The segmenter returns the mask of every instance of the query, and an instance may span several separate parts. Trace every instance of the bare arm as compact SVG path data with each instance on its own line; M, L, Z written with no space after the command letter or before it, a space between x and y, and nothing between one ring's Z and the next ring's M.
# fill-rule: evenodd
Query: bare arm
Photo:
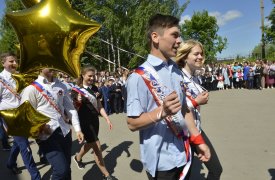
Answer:
M161 107L159 107L150 112L142 113L140 116L136 117L128 117L127 121L128 127L131 131L134 131L144 129L149 126L158 122L161 120L157 118L157 116L161 109Z
M110 131L113 127L113 126L109 118L109 117L106 112L104 108L103 108L101 103L99 99L97 101L99 112L106 121L109 126Z
M209 93L206 91L203 92L199 94L198 95L195 99L195 101L199 104L197 105L202 105L207 104L209 96Z
M187 105L182 108L182 112L186 122L186 125L189 131L190 135L190 137L193 136L197 137L196 136L200 135L200 133L195 124L194 117L192 113L188 108ZM205 162L209 161L209 160L211 156L209 147L204 143L203 144L199 144L195 145L198 153L198 157L201 161Z
M127 122L128 126L131 131L135 131L138 130L143 129L167 117L167 116L176 114L181 108L181 105L177 94L175 93L177 92L173 92L165 98L163 102L163 105L157 108L150 112L142 113L140 116L136 117L128 117Z

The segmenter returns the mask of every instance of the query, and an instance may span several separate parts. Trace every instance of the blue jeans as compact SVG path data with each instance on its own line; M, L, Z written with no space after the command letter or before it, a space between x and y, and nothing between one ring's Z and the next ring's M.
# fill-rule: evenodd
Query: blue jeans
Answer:
M9 168L15 167L17 166L16 162L19 152L20 152L24 163L30 174L32 180L40 180L41 178L40 174L37 168L32 155L32 151L29 145L29 143L28 139L24 137L14 136L14 140L13 144L8 161L7 166Z
M2 121L2 118L0 118L0 138L2 142L2 147L4 148L8 148L9 146L8 141L8 137L4 129Z
M53 172L52 175L52 180L70 180L71 178L71 167L70 169L71 161L71 151L72 143L71 132L69 133L64 137L60 128L57 128L50 137L46 140L41 141L38 143L40 150L45 156L52 167Z

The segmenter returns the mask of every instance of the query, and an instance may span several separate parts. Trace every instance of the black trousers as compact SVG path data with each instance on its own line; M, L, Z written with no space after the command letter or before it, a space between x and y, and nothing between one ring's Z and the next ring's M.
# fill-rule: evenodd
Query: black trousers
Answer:
M205 142L208 146L210 150L211 156L210 160L209 161L204 163L208 170L208 173L207 180L219 180L223 170L221 164L213 146L206 134L202 130L201 134ZM192 171L193 162L190 168L189 174L189 178L191 173L192 173L191 169ZM192 151L196 153L197 153L195 148L196 147L192 146ZM194 153L193 156L194 158ZM193 157L192 160L194 159Z
M150 173L146 172L149 180L178 180L181 172L182 172L182 171L184 167L185 166L178 168L174 168L170 170L166 171L158 171L157 170L156 175L157 176L153 177L152 176Z

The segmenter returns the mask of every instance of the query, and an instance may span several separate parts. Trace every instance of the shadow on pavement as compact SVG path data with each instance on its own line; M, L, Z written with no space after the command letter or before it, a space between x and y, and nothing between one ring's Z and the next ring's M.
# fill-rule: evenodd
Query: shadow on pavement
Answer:
M131 169L139 173L141 173L143 169L143 165L141 161L136 159L133 159L130 164Z
M3 151L1 148L0 150L0 160L1 158L0 167L0 173L1 179L6 180L6 179L11 180L19 180L20 178L16 175L14 175L7 167L6 169L6 165L9 155L10 151Z
M121 156L123 152L126 152L127 156L128 157L132 156L131 155L129 151L129 147L134 143L131 141L124 141L109 151L106 152L110 152L104 157L104 160L106 167L110 174L114 174L114 170L117 164L117 159ZM98 180L102 179L102 174L96 164L94 164L90 170L83 176L83 180L87 180L92 178L90 177L93 177L93 179L98 179Z

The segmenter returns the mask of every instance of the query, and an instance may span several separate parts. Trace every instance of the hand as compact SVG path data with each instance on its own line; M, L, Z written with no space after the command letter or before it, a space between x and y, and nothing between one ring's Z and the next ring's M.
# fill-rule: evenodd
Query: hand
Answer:
M168 116L176 114L180 109L181 111L181 104L178 97L177 93L174 90L172 93L165 97L164 102L163 100L163 104L162 107L163 105L161 116L162 119L167 117Z
M206 91L205 91L201 93L195 98L195 101L199 104L197 105L202 105L207 104L209 96L209 93Z
M97 92L95 93L96 97L99 97L101 95L99 94L101 93Z
M84 139L84 135L83 135L82 131L78 131L80 132L76 132L76 134L79 144L83 143Z
M110 118L106 118L107 123L109 127L109 130L112 130L113 126L110 120L108 119Z
M196 145L196 147L198 154L197 154L199 159L203 162L206 162L210 160L211 155L209 147L205 144L198 144L200 145Z

